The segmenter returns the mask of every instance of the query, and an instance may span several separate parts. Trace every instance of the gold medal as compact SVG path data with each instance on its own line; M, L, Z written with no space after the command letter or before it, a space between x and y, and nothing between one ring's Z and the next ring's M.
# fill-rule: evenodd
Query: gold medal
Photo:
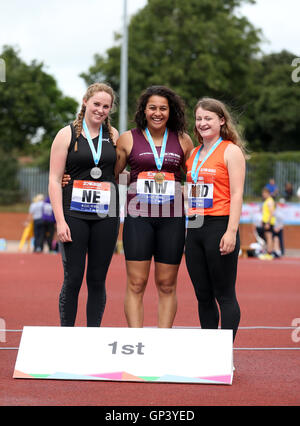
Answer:
M165 177L163 173L161 172L159 172L155 174L154 178L156 182L160 184L164 182L163 181L165 180Z

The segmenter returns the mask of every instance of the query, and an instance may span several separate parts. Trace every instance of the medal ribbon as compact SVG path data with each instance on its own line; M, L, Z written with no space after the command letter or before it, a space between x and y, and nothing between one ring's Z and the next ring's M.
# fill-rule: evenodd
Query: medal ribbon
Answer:
M96 167L98 164L101 156L102 148L102 126L101 124L98 141L97 152L96 151L92 140L87 126L84 118L83 120L83 128L85 132L90 148L92 152L93 157Z
M197 168L198 160L199 162L199 157L204 145L202 145L195 156L192 167L191 176L194 183L197 183L199 173L201 168L205 162L219 145L223 140L221 136L211 148L205 157L202 161L200 165Z
M154 143L151 135L147 127L145 130L145 131L150 145L152 150L157 168L160 171L162 167L164 159L165 152L168 134L168 130L166 128L164 135L161 150L160 157L158 157L158 154Z

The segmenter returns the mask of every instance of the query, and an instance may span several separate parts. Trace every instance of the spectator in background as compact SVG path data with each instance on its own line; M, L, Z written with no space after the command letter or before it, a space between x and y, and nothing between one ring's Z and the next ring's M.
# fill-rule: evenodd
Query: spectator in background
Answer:
M43 202L42 212L43 226L43 245L46 240L49 249L49 253L54 251L52 244L53 244L53 239L55 231L55 222L56 224L55 218L49 197L47 197Z
M261 259L264 260L273 260L273 229L276 221L275 216L275 202L273 198L269 189L266 186L262 191L262 196L264 201L262 208L262 221L264 232L264 238L266 242L267 248L267 253L258 257Z
M292 199L293 195L293 187L291 183L290 182L286 182L284 192L284 197L285 201L290 201Z
M44 224L42 216L43 206L44 194L37 194L33 199L30 205L29 210L29 220L33 219L34 227L34 252L39 253L43 251Z
M270 182L266 184L265 188L269 189L270 195L274 200L276 198L279 192L278 186L276 185L275 180L274 178L270 178L269 181Z
M258 237L262 239L264 239L264 231L262 221L262 211L256 212L258 213L253 214L252 219L253 228L254 236L257 238Z
M273 227L273 253L274 257L278 258L284 255L285 250L284 245L284 237L283 233L284 223L284 218L283 213L278 206L277 206L274 213L275 219L275 223Z
M255 242L250 243L249 250L247 250L247 253L248 257L257 257L260 255L265 253L266 243L264 239L264 232L262 224L262 213L260 210L259 212L255 212L252 216L252 226L253 234L255 238Z

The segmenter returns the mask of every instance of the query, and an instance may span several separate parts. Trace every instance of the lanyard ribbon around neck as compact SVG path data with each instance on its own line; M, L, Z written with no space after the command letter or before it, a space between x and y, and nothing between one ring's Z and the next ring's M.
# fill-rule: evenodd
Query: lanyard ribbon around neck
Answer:
M96 167L97 166L99 162L101 156L102 148L102 126L101 124L98 141L97 151L96 151L92 140L87 126L86 123L85 119L83 119L83 128L91 150Z
M195 156L192 167L191 176L194 183L197 183L199 173L201 168L205 162L211 155L223 140L222 137L220 137L211 148L201 163L197 168L197 165L199 160L200 154L203 148L203 144L200 148Z
M166 128L164 135L161 150L160 157L158 157L158 154L154 143L151 135L147 127L145 130L145 131L150 145L152 150L157 168L160 171L162 167L163 164L166 147L168 134L168 130Z

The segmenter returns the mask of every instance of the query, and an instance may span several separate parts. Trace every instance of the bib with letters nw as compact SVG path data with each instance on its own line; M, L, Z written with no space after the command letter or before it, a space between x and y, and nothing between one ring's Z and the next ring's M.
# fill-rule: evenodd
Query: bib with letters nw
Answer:
M154 179L157 174L157 171L146 171L139 173L137 181L137 197L141 203L156 204L164 204L174 200L175 194L175 178L173 173L164 172L160 172L160 174L163 174L163 180L158 181Z

